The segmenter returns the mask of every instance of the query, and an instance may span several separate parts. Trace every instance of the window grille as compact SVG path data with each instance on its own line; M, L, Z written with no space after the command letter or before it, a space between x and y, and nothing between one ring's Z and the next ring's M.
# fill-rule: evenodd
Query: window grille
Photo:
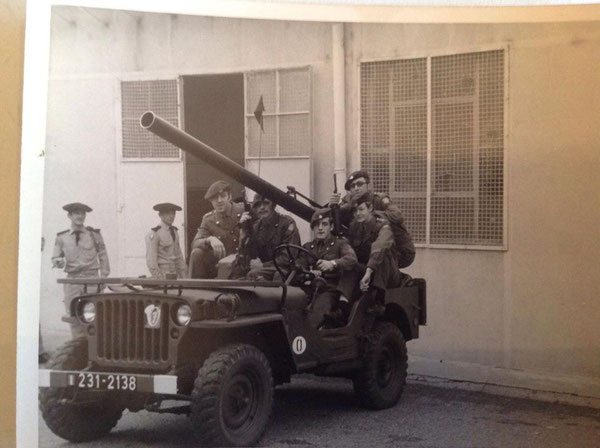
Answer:
M504 221L504 50L489 51L444 56L361 63L361 158L363 168L369 171L375 191L388 193L394 203L400 206L415 242L428 246L471 246L504 247Z
M147 111L152 111L175 126L179 126L177 80L154 80L150 81L121 81L122 142L122 155L124 159L139 159L180 158L179 149L164 140L141 128L139 121L142 114Z
M309 156L311 151L311 122L310 67L252 72L246 74L246 153L248 158L283 157ZM263 117L264 133L254 115L254 113L262 95L264 108Z

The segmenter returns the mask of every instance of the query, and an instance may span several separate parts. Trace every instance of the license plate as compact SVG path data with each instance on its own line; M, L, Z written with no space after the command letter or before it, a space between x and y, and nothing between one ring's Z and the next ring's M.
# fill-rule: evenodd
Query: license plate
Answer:
M117 374L91 373L82 372L78 373L69 373L67 381L68 386L73 386L81 389L104 390L127 391L135 391L137 388L137 379L135 375Z

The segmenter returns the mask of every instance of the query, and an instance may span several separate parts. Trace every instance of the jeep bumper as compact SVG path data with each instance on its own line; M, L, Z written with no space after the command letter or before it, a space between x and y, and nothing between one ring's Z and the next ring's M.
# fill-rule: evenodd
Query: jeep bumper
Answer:
M39 387L66 388L71 388L80 390L93 391L134 392L177 395L177 376L173 375L155 375L127 374L115 372L69 371L62 371L43 369L39 369Z

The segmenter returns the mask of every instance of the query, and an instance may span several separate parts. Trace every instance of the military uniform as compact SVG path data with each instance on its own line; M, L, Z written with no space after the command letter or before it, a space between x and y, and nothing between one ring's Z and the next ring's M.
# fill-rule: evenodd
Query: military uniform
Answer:
M322 277L326 280L329 285L338 289L338 284L342 275L346 271L351 271L357 262L357 257L355 252L345 238L341 238L331 235L324 240L320 240L316 239L303 245L315 258L309 260L307 256L301 257L304 265L312 268L317 260L326 260L335 262L336 268L332 271L326 271L322 273ZM343 293L348 293L348 291L343 291Z
M316 258L312 259L305 255L300 254L301 263L307 268L316 269L315 265L317 260L326 260L335 262L335 268L331 271L323 271L321 275L327 282L327 288L318 295L313 305L313 313L310 318L313 326L317 327L321 324L326 313L331 313L339 304L341 294L349 307L357 281L356 274L354 268L357 262L356 254L346 239L330 235L325 240L316 239L302 246Z
M213 236L219 239L225 247L226 252L226 256L237 252L239 244L240 232L239 220L244 212L244 203L232 203L231 213L227 214L219 213L214 210L204 215L201 224L193 241L193 245L200 246L193 249L190 256L190 277L195 278L212 278L216 277L217 273L216 265L218 260L215 256L207 238Z
M67 278L81 278L98 277L98 271L102 277L107 277L110 272L109 262L104 242L100 230L89 227L74 228L57 233L52 260L64 258L65 262L64 270L67 274ZM66 311L70 316L70 306L72 299L84 293L84 285L70 284L64 284L64 302ZM81 336L77 326L71 325L73 337Z
M395 243L392 250L393 250L398 264L398 268L404 268L409 266L415 260L416 252L412 238L405 225L403 216L399 208L395 204L391 204L386 208L385 212L377 211L374 213L377 219L389 222L393 233Z
M251 233L247 238L236 257L232 274L233 279L245 276L250 279L256 279L260 277L266 280L272 280L277 272L272 260L275 248L282 244L300 244L300 236L294 219L289 216L275 212L267 219L260 219L253 223ZM284 268L288 267L288 257L283 251L279 256L277 260L280 267ZM264 265L260 268L250 270L249 261L255 258L259 258Z
M398 286L401 279L401 274L397 267L397 262L393 248L394 246L394 236L390 225L384 221L372 216L370 220L363 222L352 221L349 230L349 242L356 252L358 260L358 275L363 276L367 267L373 270L371 285L380 289L384 289Z
M180 242L177 227L173 226L167 226L164 222L154 228L147 234L145 239L146 247L146 260L148 268L153 278L165 278L168 276L175 276L183 279L186 275L186 269L185 260L180 246Z

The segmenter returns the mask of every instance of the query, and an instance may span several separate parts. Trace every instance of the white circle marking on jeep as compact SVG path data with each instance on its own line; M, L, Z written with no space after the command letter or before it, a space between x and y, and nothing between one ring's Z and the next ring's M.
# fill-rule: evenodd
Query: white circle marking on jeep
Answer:
M298 355L303 354L306 349L306 342L305 338L301 336L297 336L293 341L292 344L292 348L294 353Z

